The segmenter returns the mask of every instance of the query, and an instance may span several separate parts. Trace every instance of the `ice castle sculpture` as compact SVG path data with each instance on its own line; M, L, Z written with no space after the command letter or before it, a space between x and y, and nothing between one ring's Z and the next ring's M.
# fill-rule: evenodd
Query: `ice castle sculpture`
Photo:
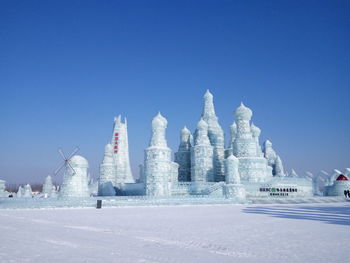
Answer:
M251 122L253 112L242 103L235 111L235 119L230 128L231 137L225 150L224 133L219 123L215 112L212 94L208 90L204 96L204 104L202 114L192 138L191 132L185 126L180 133L180 142L178 150L174 156L174 163L172 159L172 150L167 146L166 136L167 120L159 113L152 121L152 133L149 145L145 150L144 164L140 166L140 179L136 182L132 179L129 160L126 124L122 124L119 116L115 122L115 127L112 141L106 145L103 162L100 166L99 195L145 195L153 197L185 196L194 195L223 196L243 200L247 197L294 196L312 196L312 181L306 178L286 176L281 159L272 148L272 142L266 141L262 150L259 141L261 130Z
M114 123L113 134L111 142L105 146L104 158L102 164L100 165L100 169L99 190L98 188L99 195L109 195L113 192L112 188L116 188L114 191L122 188L124 183L134 183L135 181L132 175L130 165L128 140L127 121L125 117L124 124L121 120L121 116L120 115L114 119Z
M145 156L143 172L145 181L146 193L149 196L170 196L173 184L177 183L178 179L178 164L171 161L171 149L167 146L167 142L165 136L166 135L167 121L159 112L156 117L153 118L152 123L152 133L150 142L148 147L145 151Z
M83 157L78 155L74 155L69 161L70 166L67 166L64 174L62 186L61 185L59 196L61 198L80 198L89 197L90 195L88 184L88 180L87 171L89 166L87 160Z

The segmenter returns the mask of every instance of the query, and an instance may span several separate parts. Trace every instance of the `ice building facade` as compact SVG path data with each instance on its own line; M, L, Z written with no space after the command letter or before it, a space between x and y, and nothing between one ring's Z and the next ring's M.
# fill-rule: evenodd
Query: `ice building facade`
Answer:
M137 183L133 180L130 170L130 165L128 149L126 121L122 124L119 116L115 121L115 127L112 141L106 145L103 160L100 167L99 195L144 195L152 197L161 197L195 195L208 196L223 196L242 200L246 197L309 196L313 195L312 180L292 174L288 175L284 170L282 160L272 147L272 142L266 141L261 148L259 140L261 129L252 123L253 112L242 103L234 112L234 121L230 128L230 138L225 149L225 136L215 112L213 95L208 90L204 95L202 113L193 135L186 125L180 132L180 144L172 162L172 152L167 143L166 136L167 120L159 113L153 118L150 142L144 153L144 162L140 167L140 178Z

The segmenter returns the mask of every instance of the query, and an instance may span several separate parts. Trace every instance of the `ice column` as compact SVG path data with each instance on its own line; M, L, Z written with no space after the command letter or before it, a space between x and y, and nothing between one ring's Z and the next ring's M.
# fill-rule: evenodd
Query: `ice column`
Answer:
M244 186L240 183L239 164L239 159L237 159L234 155L230 155L225 161L225 171L226 183L224 187L224 192L226 196L226 197L230 198L234 197L240 199L245 199L245 191Z
M178 180L181 181L191 181L191 151L190 153L191 145L191 134L187 127L185 126L181 131L180 139L180 143L179 147L178 152L175 153L175 162L179 164L178 175Z
M78 155L74 155L69 161L70 166L67 166L64 174L62 186L60 190L60 198L73 198L77 197L78 198L89 197L90 195L88 184L87 170L89 166L87 160L83 157Z
M150 142L149 146L145 151L145 156L143 172L146 183L146 194L150 196L167 196L171 195L171 187L172 183L177 183L173 180L177 180L177 172L178 166L171 161L171 149L167 145L165 134L167 126L167 121L159 112L158 115L152 119L152 133Z
M104 157L103 161L100 167L100 174L98 190L98 194L102 196L112 196L116 194L115 192L113 183L115 183L115 176L116 172L115 165L113 150L113 146L109 143L105 146Z
M208 125L202 118L198 124L195 134L195 138L194 145L191 149L191 173L194 191L197 192L201 190L203 183L210 182L214 182L213 163L213 146L211 146L210 141L208 137Z
M224 133L219 123L218 122L218 118L215 113L214 105L213 100L213 95L207 90L204 96L204 105L202 114L202 118L208 125L208 134L211 145L214 147L213 155L214 161L213 174L214 172L214 181L224 181L224 160L225 156L224 141Z

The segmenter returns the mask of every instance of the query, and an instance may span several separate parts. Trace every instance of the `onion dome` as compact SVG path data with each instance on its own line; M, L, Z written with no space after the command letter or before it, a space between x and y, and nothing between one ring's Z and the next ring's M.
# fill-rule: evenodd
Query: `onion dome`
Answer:
M348 181L348 179L345 175L341 174L337 177L336 181Z
M186 126L183 126L185 127L181 130L181 134L185 136L188 135L190 135L190 132Z
M89 167L88 162L85 158L79 155L75 155L69 160L69 164L70 163L72 167L76 167L87 168Z
M265 147L268 146L272 146L272 142L268 140L267 139L264 143Z
M158 112L158 114L153 118L152 123L152 127L156 128L157 127L164 127L164 129L167 125L167 120L162 116L160 112Z
M105 147L105 153L109 153L113 151L113 147L112 144L108 143Z
M238 163L239 161L237 157L235 157L232 153L229 157L228 156L226 160L233 161Z
M201 118L197 125L197 129L200 130L207 130L208 128L208 124L202 119Z
M235 113L235 117L238 121L238 119L245 120L250 120L252 117L252 110L247 107L242 103L241 104L236 110Z
M251 127L251 131L254 137L259 137L261 133L261 129L256 126L252 123Z

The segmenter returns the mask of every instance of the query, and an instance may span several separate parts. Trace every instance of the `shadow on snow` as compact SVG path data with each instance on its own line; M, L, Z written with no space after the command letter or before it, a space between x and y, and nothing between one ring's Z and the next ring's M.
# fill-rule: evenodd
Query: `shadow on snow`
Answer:
M242 210L246 213L259 214L263 214L278 218L297 219L318 221L330 224L350 225L350 206L343 205L341 206L293 206L295 207L287 206L257 206L247 207Z

